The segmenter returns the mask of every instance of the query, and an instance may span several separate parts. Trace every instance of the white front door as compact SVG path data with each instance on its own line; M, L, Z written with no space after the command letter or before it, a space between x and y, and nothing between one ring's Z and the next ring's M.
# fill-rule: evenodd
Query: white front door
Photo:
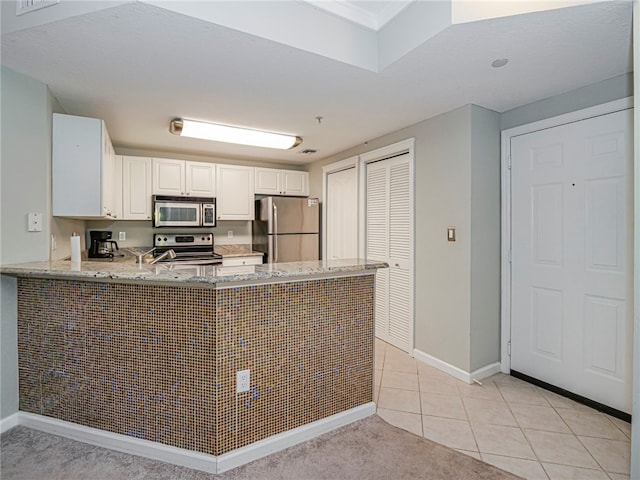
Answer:
M327 259L345 259L358 257L358 180L356 166L330 173L326 177L327 187L325 206L326 210L326 239L327 243L326 250Z
M512 256L511 369L625 412L631 413L632 288L633 249L632 244L632 110L625 110L511 138L511 226Z

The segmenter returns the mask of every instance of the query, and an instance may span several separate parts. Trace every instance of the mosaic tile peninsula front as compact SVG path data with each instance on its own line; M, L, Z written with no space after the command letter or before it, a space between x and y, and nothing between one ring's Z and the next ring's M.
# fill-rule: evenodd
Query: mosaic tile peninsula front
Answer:
M257 441L372 401L374 332L373 319L374 274L219 289L212 289L29 278L18 279L18 329L20 410L203 453L220 455ZM250 369L250 391L236 394L236 371Z

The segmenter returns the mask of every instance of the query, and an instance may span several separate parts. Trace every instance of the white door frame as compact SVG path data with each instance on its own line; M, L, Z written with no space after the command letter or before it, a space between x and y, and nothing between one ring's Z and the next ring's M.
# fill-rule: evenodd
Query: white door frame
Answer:
M511 222L511 182L510 165L511 155L510 146L512 137L583 120L590 118L633 108L633 97L628 97L623 99L584 109L501 131L501 255L501 372L509 373L511 364L510 359L511 315Z
M358 250L361 257L365 255L366 249L366 217L365 213L366 201L366 164L407 153L409 154L409 168L411 181L410 188L410 195L412 199L412 206L410 214L410 237L412 242L411 249L410 276L413 288L412 297L412 301L410 307L410 325L408 337L409 349L409 353L412 357L415 346L414 340L415 324L415 172L415 138L411 138L359 155L360 167L358 179L359 203L358 213L359 221L359 245Z
M354 167L356 170L356 176L358 188L360 188L360 165L359 158L357 155L341 161L338 161L322 167L322 193L323 197L322 220L322 259L327 260L327 210L326 205L328 184L327 179L328 175ZM358 250L357 255L359 258L363 256L363 252L360 248L360 222L357 223L358 241L357 246ZM360 193L357 191L357 200L360 204ZM359 204L355 210L359 215L360 209Z

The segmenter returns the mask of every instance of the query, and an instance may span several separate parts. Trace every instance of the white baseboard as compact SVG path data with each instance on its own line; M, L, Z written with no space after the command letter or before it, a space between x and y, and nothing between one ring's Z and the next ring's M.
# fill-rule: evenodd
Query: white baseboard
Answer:
M94 445L143 457L213 473L217 473L217 467L216 456L195 452L150 441L131 437L56 419L49 417L20 411L19 425Z
M13 414L0 420L0 434L5 432L13 428L19 424L19 420L20 412L17 412Z
M479 381L501 372L501 363L498 361L476 370L471 373L471 381L477 380Z
M7 430L19 425L114 450L177 465L212 473L221 473L282 450L374 414L376 404L372 402L267 438L225 454L219 456L215 456L105 431L31 413L19 412L1 421L2 428Z
M217 457L218 461L218 473L221 473L274 453L311 439L317 436L375 414L376 408L375 403L371 402L306 425L275 435Z
M417 349L413 349L413 357L468 384L472 384L475 380L479 381L500 372L500 362L496 362L471 372L467 372Z

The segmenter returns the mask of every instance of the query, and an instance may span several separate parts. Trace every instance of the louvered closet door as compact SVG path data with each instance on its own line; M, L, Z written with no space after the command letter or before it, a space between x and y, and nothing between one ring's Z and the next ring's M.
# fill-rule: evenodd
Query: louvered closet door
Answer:
M366 227L366 256L371 259L387 262L391 268L378 270L376 278L376 336L406 351L412 349L412 338L413 320L412 316L413 294L412 269L413 244L411 223L412 219L412 185L409 155L405 154L397 157L367 164Z
M382 162L367 165L366 226L366 255L367 259L388 262L388 239L389 233L388 222L388 170ZM388 336L389 326L389 300L388 296L389 282L389 269L378 269L376 276L375 313L375 328L376 336L386 340Z

